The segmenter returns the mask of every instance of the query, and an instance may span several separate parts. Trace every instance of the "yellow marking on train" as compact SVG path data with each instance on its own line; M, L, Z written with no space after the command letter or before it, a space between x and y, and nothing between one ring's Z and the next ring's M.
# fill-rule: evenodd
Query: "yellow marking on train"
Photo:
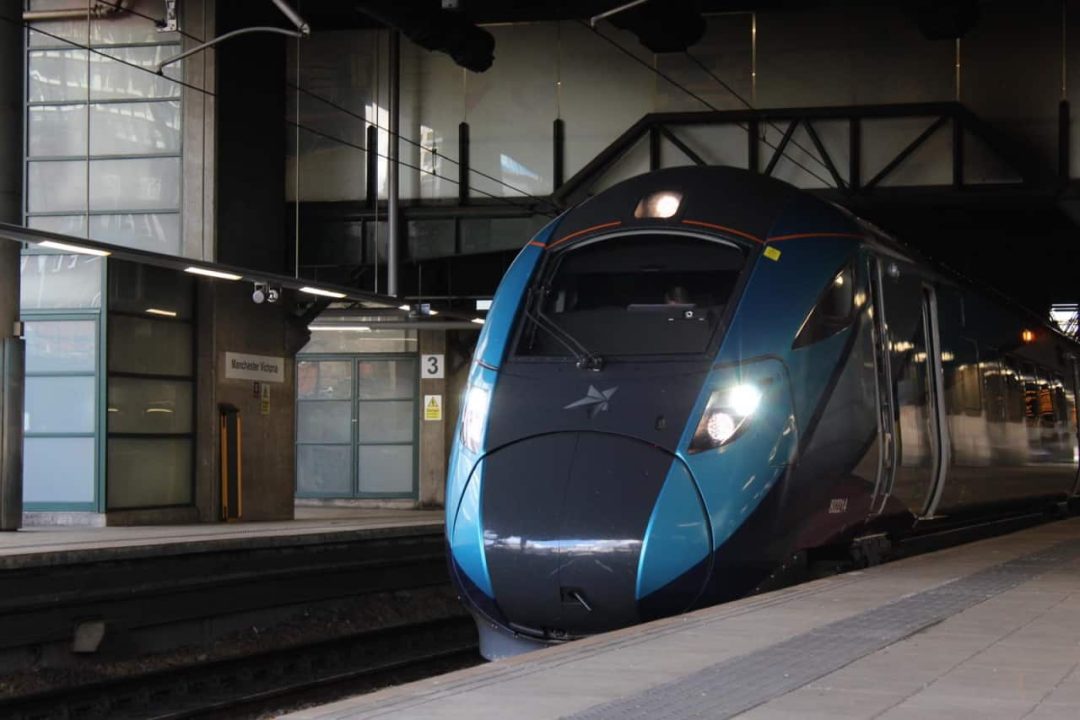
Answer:
M778 261L781 255L781 251L775 247L769 246L764 249L764 256L769 259L773 261Z

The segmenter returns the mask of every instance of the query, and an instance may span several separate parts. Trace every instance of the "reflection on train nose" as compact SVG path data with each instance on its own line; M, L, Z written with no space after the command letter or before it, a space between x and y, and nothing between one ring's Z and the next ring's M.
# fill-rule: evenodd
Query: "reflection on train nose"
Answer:
M490 531L485 531L484 536L485 547L538 555L586 556L593 555L636 555L640 550L642 543L640 539L529 539L516 536L500 537Z

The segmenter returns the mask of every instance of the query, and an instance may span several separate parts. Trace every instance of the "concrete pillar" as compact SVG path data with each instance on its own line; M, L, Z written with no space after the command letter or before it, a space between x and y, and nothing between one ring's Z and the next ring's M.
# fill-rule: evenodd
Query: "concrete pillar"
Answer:
M434 354L443 356L443 378L435 379L423 378L420 382L419 486L419 502L422 507L442 507L445 503L445 482L447 466L446 439L445 426L453 421L447 414L446 371L445 365L446 345L446 332L439 330L419 330L418 341L420 356ZM432 396L436 397L441 410L441 420L427 420L426 405Z
M22 169L22 121L24 60L20 25L0 22L0 222L21 223ZM22 408L21 376L12 383L6 383L0 370L0 529L17 529L21 519L21 412L2 412L3 407ZM3 344L9 344L19 312L19 247L16 243L0 240L0 367L5 366L2 360ZM9 392L20 396L3 398L5 384L9 387ZM21 358L13 366L21 368Z

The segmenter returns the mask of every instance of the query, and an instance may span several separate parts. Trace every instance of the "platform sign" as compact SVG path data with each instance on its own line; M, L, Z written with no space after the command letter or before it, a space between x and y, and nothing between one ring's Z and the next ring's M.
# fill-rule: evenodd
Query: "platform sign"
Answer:
M421 356L421 360L420 367L421 379L440 379L444 378L444 361L445 356L442 354L428 354Z
M441 421L443 417L442 405L443 401L442 395L424 395L424 421Z
M285 358L255 355L225 352L225 379L250 380L263 382L280 383L284 382Z

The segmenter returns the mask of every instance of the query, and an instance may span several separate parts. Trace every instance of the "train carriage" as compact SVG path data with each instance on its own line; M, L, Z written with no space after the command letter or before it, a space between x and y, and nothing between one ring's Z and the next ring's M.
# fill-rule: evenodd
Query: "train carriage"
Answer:
M481 630L481 651L490 659L754 593L789 562L812 553L847 549L1063 503L1077 493L1076 344L1031 314L933 264L842 209L774 179L732 168L685 167L659 171L624 181L561 215L527 244L500 284L472 364L449 469L446 530L452 576Z

